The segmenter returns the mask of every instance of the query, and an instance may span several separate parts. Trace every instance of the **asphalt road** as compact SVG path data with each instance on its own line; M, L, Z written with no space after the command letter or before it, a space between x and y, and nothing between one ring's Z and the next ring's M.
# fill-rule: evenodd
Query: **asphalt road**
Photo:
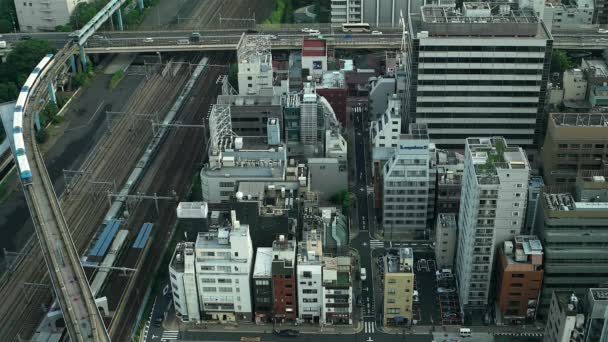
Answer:
M261 342L269 342L273 341L277 342L286 341L309 342L428 342L432 341L432 335L392 335L386 334L371 336L364 334L344 334L340 335L328 334L301 334L297 337L281 337L270 334L225 333L220 333L202 331L198 332L181 332L177 341L195 341L218 342L224 342L241 341L241 337L261 337Z

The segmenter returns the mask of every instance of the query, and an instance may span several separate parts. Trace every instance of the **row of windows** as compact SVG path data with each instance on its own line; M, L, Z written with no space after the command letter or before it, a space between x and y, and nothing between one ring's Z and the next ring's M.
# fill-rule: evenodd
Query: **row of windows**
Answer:
M539 103L533 102L474 102L470 101L464 102L445 102L433 101L431 102L418 102L418 106L442 108L447 107L484 107L491 108L495 107L504 108L537 108Z
M513 124L491 123L464 123L460 124L456 123L445 123L437 124L433 123L427 125L428 129L437 128L483 128L518 129L535 129L535 124Z
M446 79L438 80L426 80L418 80L418 86L427 85L431 85L444 86L448 85L463 86L467 85L470 86L481 86L485 85L492 86L540 86L542 81L530 80L444 80ZM419 94L423 91L419 91L418 94ZM526 93L533 93L531 92L523 92ZM437 91L432 93L438 93Z
M395 220L385 219L384 222L385 227L389 227L394 224L399 225L405 224L408 225L422 225L426 224L426 220L403 220L397 219Z
M486 119L490 117L495 118L508 118L525 119L536 118L536 113L486 113L488 112L480 113L444 113L424 112L424 108L418 107L416 115L417 117L434 118L451 118L455 119L468 118L486 118Z
M578 149L582 147L583 149L598 148L602 149L605 148L606 145L602 144L560 144L557 146L561 149L571 148L572 149Z
M446 75L455 74L474 75L478 74L483 75L542 75L543 69L485 69L477 68L455 69L445 69L433 68L427 69L423 68L418 70L418 74L429 74Z
M511 58L489 57L420 57L418 61L421 63L482 63L486 64L501 63L528 63L541 64L544 62L544 58Z
M544 52L546 47L542 46L472 46L468 45L450 46L420 46L420 51L471 51L494 52Z
M514 92L504 91L506 92L496 91L497 92L478 90L480 91L418 91L418 96L459 96L482 97L539 97L541 93L537 92Z

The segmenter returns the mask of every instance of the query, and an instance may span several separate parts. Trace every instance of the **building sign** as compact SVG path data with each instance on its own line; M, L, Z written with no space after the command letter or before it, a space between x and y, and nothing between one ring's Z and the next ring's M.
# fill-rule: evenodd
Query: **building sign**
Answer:
M313 61L313 69L320 70L318 69L323 69L322 65L322 61Z
M429 147L425 145L421 146L412 145L414 146L403 145L400 145L400 149L403 150L425 150Z

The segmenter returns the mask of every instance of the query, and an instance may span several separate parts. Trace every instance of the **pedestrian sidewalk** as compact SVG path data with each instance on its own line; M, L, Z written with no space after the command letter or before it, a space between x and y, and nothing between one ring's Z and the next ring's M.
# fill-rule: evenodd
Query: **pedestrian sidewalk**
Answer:
M273 324L257 324L250 322L226 322L222 323L218 322L184 323L171 312L163 323L163 328L167 330L174 330L196 332L236 332L259 333L272 333L273 331ZM329 325L322 327L318 325L302 324L304 325L284 324L275 324L274 329L278 330L287 329L294 329L299 331L303 334L355 334L362 330L362 322L358 322L351 326Z

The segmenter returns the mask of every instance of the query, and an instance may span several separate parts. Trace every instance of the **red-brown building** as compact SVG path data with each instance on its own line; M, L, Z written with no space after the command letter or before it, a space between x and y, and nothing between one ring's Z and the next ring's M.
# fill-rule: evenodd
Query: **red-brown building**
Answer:
M344 79L344 74L339 71L331 71L324 74L320 83L316 87L317 94L325 98L331 106L335 113L338 120L342 125L347 126L347 120L346 110L347 106L347 98L348 94Z
M296 240L287 240L284 235L280 235L278 239L273 242L272 253L272 281L273 303L273 315L276 322L281 322L287 320L295 320L297 316L297 295L295 270L296 250Z
M538 301L542 285L544 271L542 266L543 260L543 249L540 240L535 236L522 236L517 236L511 241L506 241L499 249L497 261L497 283L498 311L500 315L497 319L506 324L526 321L534 319L538 305Z

